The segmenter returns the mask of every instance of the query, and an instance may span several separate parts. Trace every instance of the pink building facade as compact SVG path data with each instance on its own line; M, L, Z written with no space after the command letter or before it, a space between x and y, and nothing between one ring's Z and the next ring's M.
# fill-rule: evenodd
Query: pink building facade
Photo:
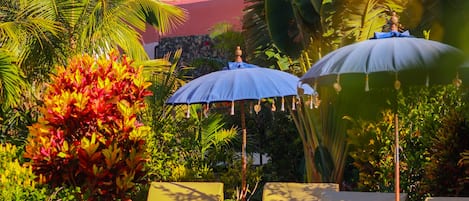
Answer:
M147 52L151 58L155 58L157 47L163 38L206 35L210 33L210 29L215 25L221 23L227 23L232 24L235 30L241 30L242 26L242 20L244 5L244 0L162 0L160 1L180 7L186 10L187 14L187 19L185 23L171 31L171 32L161 36L152 28L148 28L142 35L142 41Z

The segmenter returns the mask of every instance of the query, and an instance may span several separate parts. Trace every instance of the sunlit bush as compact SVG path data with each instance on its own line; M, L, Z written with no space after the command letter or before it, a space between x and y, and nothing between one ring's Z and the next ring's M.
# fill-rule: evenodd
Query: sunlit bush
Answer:
M464 168L458 164L462 153L469 145L468 134L469 126L467 112L467 97L462 89L458 89L453 86L407 89L400 93L398 99L400 146L401 150L400 155L400 180L401 190L409 194L409 200L422 200L428 196L464 196L469 194L469 190L464 182L467 175ZM354 166L359 170L357 190L369 191L394 192L394 113L390 110L384 110L380 119L373 121L354 120L354 127L348 131L351 148L350 155L354 161Z
M38 175L40 183L48 183L53 188L63 186L80 187L82 196L80 199L111 200L128 198L136 184L142 182L145 174L144 165L146 158L144 154L146 134L150 129L139 122L136 114L145 107L144 98L152 93L146 89L150 85L142 78L142 68L133 67L131 60L115 51L98 59L85 55L72 58L67 67L58 67L57 72L44 95L44 105L41 110L44 116L29 128L30 134L24 156L28 159L34 173Z
M46 189L41 187L36 184L38 183L34 181L36 177L33 172L31 166L24 166L20 163L18 155L20 152L16 146L7 143L0 146L0 198L3 200L46 200Z

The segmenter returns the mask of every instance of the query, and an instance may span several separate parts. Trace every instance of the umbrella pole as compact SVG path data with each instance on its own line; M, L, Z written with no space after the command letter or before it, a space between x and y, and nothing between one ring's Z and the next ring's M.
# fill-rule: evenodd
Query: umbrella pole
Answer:
M246 147L247 135L245 119L244 106L244 101L241 101L240 108L241 116L242 136L242 183L241 200L244 201L246 200L247 189L246 178L247 168L246 151Z
M399 163L399 136L398 117L397 110L396 108L395 118L394 116L395 122L395 201L399 201L400 199L400 173L399 168L400 170Z

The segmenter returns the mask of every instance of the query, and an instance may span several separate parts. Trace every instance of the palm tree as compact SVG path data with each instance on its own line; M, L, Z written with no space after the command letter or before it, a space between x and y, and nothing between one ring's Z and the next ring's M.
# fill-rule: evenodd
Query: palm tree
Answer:
M0 18L0 32L8 34L2 38L2 46L8 45L18 56L18 61L21 67L30 79L35 79L42 75L47 75L56 64L65 64L67 58L71 55L83 53L90 53L101 54L117 47L124 51L127 55L136 60L144 60L148 59L140 40L141 34L147 26L152 26L162 34L166 33L181 23L185 20L185 11L177 7L153 0L109 0L105 1L87 0L83 1L69 0L39 0L25 1L7 0L2 3L1 13L4 17ZM31 24L23 23L29 19Z
M24 50L32 39L39 41L45 41L49 40L48 35L54 35L59 33L59 26L53 19L53 13L44 1L12 1L3 1L0 5L0 97L0 101L3 110L16 105L20 101L20 96L26 85L22 71L19 67L21 64L20 56L25 54Z

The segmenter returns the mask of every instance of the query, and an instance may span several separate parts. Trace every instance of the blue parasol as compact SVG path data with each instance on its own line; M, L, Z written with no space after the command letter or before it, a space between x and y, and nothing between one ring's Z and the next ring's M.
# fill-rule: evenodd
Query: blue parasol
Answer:
M231 113L234 114L234 106L236 101L240 102L242 134L243 134L242 151L242 189L241 196L244 200L247 192L246 187L246 136L247 136L245 123L244 104L244 100L255 100L259 101L265 98L272 98L279 97L282 101L282 105L281 110L284 110L284 97L293 97L292 106L294 110L296 102L296 96L304 94L307 94L312 96L316 94L314 90L306 84L301 85L299 78L294 75L282 71L265 68L243 62L241 58L242 53L238 46L235 62L229 62L227 67L222 70L204 75L189 82L177 90L165 103L174 105L181 104L207 104L219 102L232 102ZM254 109L258 112L261 106L256 105Z
M396 35L384 35L390 38L382 38L383 34L374 34L381 36L377 39L372 39L360 42L340 48L328 54L314 64L306 74L302 76L301 80L315 85L335 85L336 90L340 91L342 85L346 88L349 83L341 85L341 78L349 76L360 77L363 79L353 80L353 86L357 87L359 82L362 86L366 91L375 86L371 83L376 83L379 88L386 84L399 88L401 83L418 84L427 85L435 83L445 83L449 80L456 78L457 64L461 62L462 56L462 52L454 47L434 41L412 37L406 34Z
M297 89L299 86L299 78L291 74L282 71L266 68L262 68L255 65L242 62L229 62L227 67L223 70L207 74L191 81L179 89L168 99L166 103L171 104L193 104L202 103L207 104L217 102L231 102L241 100L257 100L265 98L293 96L297 95ZM303 85L306 94L312 94L313 90L308 85Z
M451 46L434 41L413 37L407 33L393 32L377 32L373 39L360 42L340 48L326 55L312 66L305 75L301 76L301 82L308 83L314 88L319 87L332 86L338 93L344 88L364 89L366 91L376 88L389 87L394 87L397 91L402 84L419 84L424 85L457 82L461 82L457 74L459 64L462 62L463 56L461 51ZM395 181L396 200L399 200L399 150L398 127L398 119L397 112L395 112L395 176Z

